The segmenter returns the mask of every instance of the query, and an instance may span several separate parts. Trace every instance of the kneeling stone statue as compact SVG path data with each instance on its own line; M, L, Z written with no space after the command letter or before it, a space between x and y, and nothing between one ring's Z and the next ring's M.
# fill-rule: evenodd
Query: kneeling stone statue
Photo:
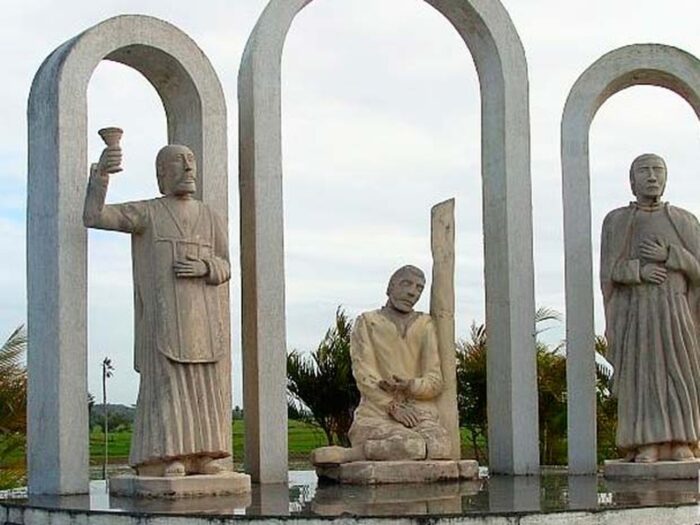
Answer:
M423 272L415 266L406 265L400 268L391 276L387 290L388 301L384 307L361 314L356 321L352 333L350 349L353 373L361 396L349 433L351 447L324 447L314 450L311 459L320 475L344 482L394 482L402 480L359 479L355 476L344 476L331 466L355 463L365 467L371 462L430 462L433 470L437 459L441 467L454 468L455 477L459 477L459 463L468 463L475 473L477 466L475 462L444 461L451 459L450 435L440 421L437 400L443 391L443 380L436 330L431 316L413 309L422 294L426 281ZM443 480L450 475L433 477ZM432 475L428 475L423 481L430 481ZM411 477L415 477L415 464ZM416 479L407 479L403 481L420 481Z

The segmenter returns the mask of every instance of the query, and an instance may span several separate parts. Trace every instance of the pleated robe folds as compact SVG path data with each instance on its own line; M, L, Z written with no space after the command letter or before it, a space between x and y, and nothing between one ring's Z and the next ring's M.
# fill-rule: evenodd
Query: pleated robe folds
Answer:
M614 367L613 393L618 399L617 445L624 450L655 443L696 443L700 437L700 360L699 335L700 229L697 219L685 210L665 204L653 211L642 209L632 202L628 207L616 209L607 215L603 225L601 251L601 283L605 309L608 359ZM668 273L664 282L659 285L641 281L640 270L647 262L639 254L639 243L649 236L663 239L669 246L669 257L664 264Z

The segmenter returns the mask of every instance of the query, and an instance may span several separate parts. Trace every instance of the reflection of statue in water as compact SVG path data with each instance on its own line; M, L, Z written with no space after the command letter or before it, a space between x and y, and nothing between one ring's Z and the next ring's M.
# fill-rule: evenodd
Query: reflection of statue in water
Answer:
M636 202L607 214L603 225L601 253L601 279L606 315L606 335L609 346L609 356L614 368L613 392L618 398L617 445L627 453L627 461L647 463L662 459L681 460L694 459L692 450L700 437L700 348L698 344L698 286L700 282L700 226L696 218L687 211L661 202L667 175L665 161L656 155L645 154L635 159L630 169L630 178Z
M84 212L84 224L89 227L131 233L135 309L135 368L141 375L130 461L140 475L177 477L187 474L218 474L223 468L214 460L231 455L230 416L230 374L226 357L228 336L224 317L226 296L221 285L230 279L227 243L223 221L208 206L193 198L196 188L196 165L193 153L186 146L170 145L161 149L155 161L159 187L165 197L149 200L111 205L104 205L110 173L116 172L122 158L119 146L106 147L99 162L92 167Z
M392 275L387 289L388 301L383 308L361 314L356 321L351 338L351 354L353 371L361 397L349 435L352 448L326 447L315 451L313 461L317 464L370 460L377 461L404 460L445 459L450 458L450 442L448 434L439 421L436 399L444 388L436 332L430 315L413 311L413 307L421 296L425 283L424 272L413 266L403 266Z

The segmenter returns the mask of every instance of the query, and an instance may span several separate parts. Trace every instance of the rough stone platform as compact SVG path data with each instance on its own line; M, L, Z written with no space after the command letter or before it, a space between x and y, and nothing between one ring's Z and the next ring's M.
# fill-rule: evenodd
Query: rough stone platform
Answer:
M698 479L698 474L700 470L700 459L684 461L659 461L652 463L641 463L629 462L621 460L609 460L604 462L604 476L607 478L618 479L646 479L663 480L686 479Z
M249 475L235 472L225 472L217 475L193 475L181 477L157 477L137 476L133 474L120 475L109 480L109 491L112 496L171 499L211 496L237 495L251 492L251 480Z
M369 485L376 484L417 483L428 483L438 481L448 481L477 479L479 467L477 462L473 460L428 460L424 461L360 461L334 465L316 465L316 472L319 478L345 484Z

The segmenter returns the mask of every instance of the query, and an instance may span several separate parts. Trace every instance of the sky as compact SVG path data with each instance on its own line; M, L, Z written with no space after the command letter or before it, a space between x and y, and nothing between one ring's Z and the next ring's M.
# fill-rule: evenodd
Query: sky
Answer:
M480 121L479 85L473 62L461 38L441 14L421 0L316 0L298 15L288 35L283 56L282 95L287 335L289 349L313 350L331 324L340 305L352 316L383 304L387 278L396 267L411 262L430 272L429 207L447 198L456 198L456 325L458 337L467 337L471 323L484 321L483 239L481 230ZM0 49L4 50L4 73L0 88L0 183L0 338L26 320L25 234L27 149L26 103L33 76L45 57L60 44L93 25L118 14L147 14L166 20L189 34L209 57L223 84L228 110L232 327L234 404L241 404L239 239L237 173L237 72L244 45L267 0L209 0L196 5L179 0L4 0L0 28ZM649 42L671 44L699 56L700 3L690 0L503 0L523 43L529 66L536 304L564 312L564 278L559 127L565 99L578 76L603 54L624 45ZM657 152L666 158L669 169L667 200L700 215L700 191L695 191L700 157L700 136L696 115L679 96L657 87L633 87L613 96L598 112L591 130L591 179L594 270L597 276L600 226L606 212L631 200L627 175L631 159L643 152ZM89 161L97 160L102 144L95 131L113 124L123 128L124 172L113 177L108 203L157 196L153 160L166 139L164 111L154 90L138 73L122 65L102 61L89 84ZM130 247L128 236L115 233L89 232L88 390L100 397L100 361L109 355L116 369L108 388L111 402L135 403L139 376L132 370L133 320ZM558 322L545 335L552 344L564 338L564 325ZM603 332L602 303L596 288L596 332ZM428 310L427 292L417 309Z

